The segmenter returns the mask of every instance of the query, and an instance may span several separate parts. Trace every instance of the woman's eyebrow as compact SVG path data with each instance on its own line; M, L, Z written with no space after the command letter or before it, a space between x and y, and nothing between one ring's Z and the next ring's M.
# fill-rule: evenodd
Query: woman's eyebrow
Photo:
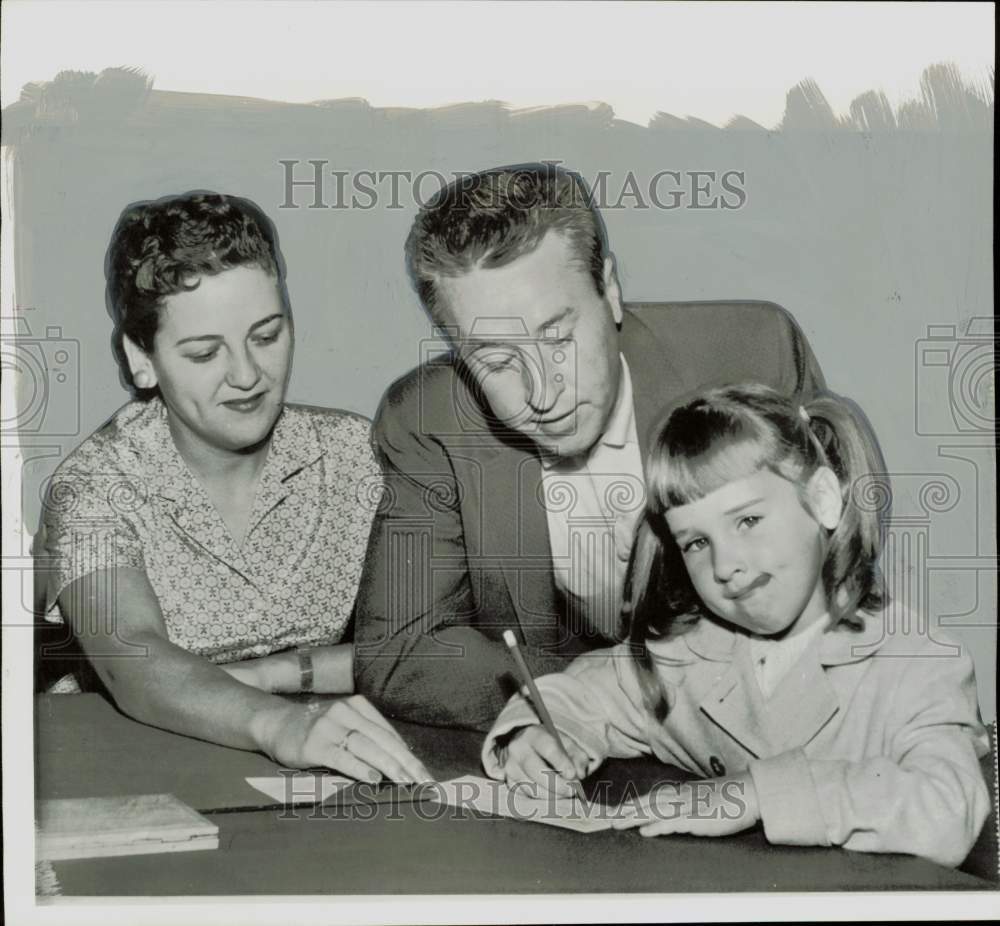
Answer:
M276 319L284 319L284 313L275 313L254 323L249 329L250 333L258 328L268 324Z
M191 336L178 340L175 344L176 347L186 343L198 341L205 341L209 340L216 341L223 339L222 335L212 334L205 334L203 335Z
M224 339L222 335L216 334L205 334L201 335L191 336L178 340L175 345L176 347L189 342L202 341L219 341ZM281 319L285 317L283 313L275 313L254 323L247 331L252 332L259 328L268 324L276 319Z

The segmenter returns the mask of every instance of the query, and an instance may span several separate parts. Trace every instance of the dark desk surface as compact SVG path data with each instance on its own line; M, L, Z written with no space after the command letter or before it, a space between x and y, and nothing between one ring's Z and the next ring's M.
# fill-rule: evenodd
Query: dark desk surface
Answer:
M45 695L36 698L36 794L40 799L170 792L199 812L272 807L274 802L246 783L245 777L278 776L280 767L263 755L220 746L143 725L124 716L99 694ZM437 779L441 781L479 771L479 752L483 735L474 732L437 729L398 723L396 728Z
M707 839L679 836L646 840L633 831L580 834L540 824L501 819L435 804L392 800L392 790L377 804L368 801L279 810L243 781L247 776L277 774L277 767L262 756L220 747L146 727L125 718L97 695L40 697L37 703L37 798L170 792L208 815L220 828L219 850L55 862L54 866L64 895L400 894L405 893L823 891L838 890L994 889L989 882L912 857L854 853L836 849L781 847L768 844L759 828L734 837ZM432 772L440 779L478 773L479 734L399 724L398 729ZM647 784L679 775L652 763L615 763L600 770L601 778Z

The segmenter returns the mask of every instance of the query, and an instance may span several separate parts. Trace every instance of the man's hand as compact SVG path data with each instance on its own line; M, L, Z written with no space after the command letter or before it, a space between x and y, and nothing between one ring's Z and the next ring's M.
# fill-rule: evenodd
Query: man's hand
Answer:
M572 797L576 794L569 781L578 781L586 776L589 758L569 737L562 737L566 751L559 747L559 743L542 726L528 726L516 732L503 749L500 756L506 783L510 786L526 782L531 782L559 796Z
M756 790L749 773L740 776L662 785L640 798L631 806L623 806L620 815L612 822L615 829L639 828L643 837L679 833L703 836L719 836L737 833L755 824L760 819Z

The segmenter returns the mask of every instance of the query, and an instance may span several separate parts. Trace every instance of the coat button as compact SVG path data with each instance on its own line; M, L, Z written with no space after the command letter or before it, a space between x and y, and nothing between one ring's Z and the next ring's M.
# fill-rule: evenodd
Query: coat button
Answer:
M709 763L712 771L715 776L718 777L725 775L726 771L725 766L717 756L712 756Z

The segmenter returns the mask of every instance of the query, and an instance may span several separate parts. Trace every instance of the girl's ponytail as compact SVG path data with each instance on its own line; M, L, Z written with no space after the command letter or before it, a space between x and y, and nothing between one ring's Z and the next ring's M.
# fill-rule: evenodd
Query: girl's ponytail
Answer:
M860 408L846 398L822 394L804 405L804 425L840 481L843 507L840 522L830 537L828 554L823 567L823 581L837 619L851 620L856 610L878 610L884 605L884 596L878 561L882 547L884 522L888 515L889 505L859 504L859 495L871 494L873 478L881 477L885 480L877 493L881 498L890 498L884 462L872 430Z
M659 722L666 718L668 707L665 693L658 681L648 645L649 640L661 639L672 635L678 617L698 610L699 602L672 538L661 536L648 512L638 525L624 592L623 616L629 627L629 648L636 667L640 688L647 708Z

